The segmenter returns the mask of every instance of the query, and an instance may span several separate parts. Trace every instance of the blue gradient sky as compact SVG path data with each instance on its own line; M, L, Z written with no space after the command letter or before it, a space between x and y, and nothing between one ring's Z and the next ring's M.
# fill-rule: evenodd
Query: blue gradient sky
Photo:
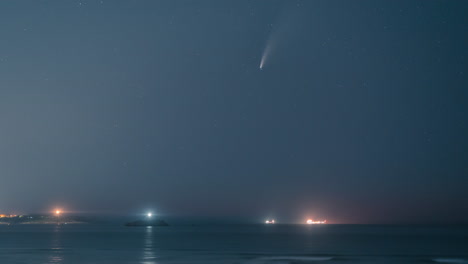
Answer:
M468 22L466 1L377 1L373 0L270 1L26 1L17 0L0 2L0 212L43 212L57 206L78 212L131 213L150 208L165 215L256 220L270 217L293 222L306 217L325 218L339 223L468 222L468 119ZM267 45L273 46L263 70L258 70L261 57Z

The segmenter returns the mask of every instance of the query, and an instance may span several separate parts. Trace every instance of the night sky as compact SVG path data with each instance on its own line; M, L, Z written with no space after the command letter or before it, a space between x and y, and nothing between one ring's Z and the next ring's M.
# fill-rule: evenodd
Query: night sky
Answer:
M299 222L308 217L339 223L468 223L468 1L395 0L249 1L190 0L88 1L37 1L3 0L0 6L0 213L46 212L56 207L75 213L134 214L148 210L169 217L199 217L261 221L270 216L284 222ZM266 48L267 57L262 70L258 68Z

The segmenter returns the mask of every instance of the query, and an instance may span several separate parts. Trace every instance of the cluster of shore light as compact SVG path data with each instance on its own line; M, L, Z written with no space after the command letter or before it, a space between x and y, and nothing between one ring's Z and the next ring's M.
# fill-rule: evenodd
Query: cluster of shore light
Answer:
M17 215L11 214L0 214L0 218L10 218L17 217Z
M327 221L325 220L319 221L315 221L311 219L307 219L305 223L308 224L326 224ZM273 219L269 219L265 221L265 224L275 224L275 220Z
M21 215L9 214L0 214L0 218L13 218L19 216L21 217ZM61 214L62 212L59 210L55 210L54 212L57 216Z
M11 214L0 214L0 218L13 218L18 216L19 215ZM60 216L62 213L62 211L57 209L52 212L57 216ZM154 213L149 212L145 215L149 218L151 218L153 214ZM21 215L20 216L21 218Z

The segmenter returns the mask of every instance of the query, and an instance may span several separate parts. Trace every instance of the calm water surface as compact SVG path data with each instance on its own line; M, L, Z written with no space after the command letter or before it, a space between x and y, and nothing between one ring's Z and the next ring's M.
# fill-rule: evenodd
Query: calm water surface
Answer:
M200 226L142 227L127 227L115 225L94 225L30 226L21 226L0 226L0 263L94 263L98 264L109 263L139 263L144 264L185 263L273 263L277 264L290 263L428 263L468 263L468 226L388 226L344 225L323 225L319 226L291 225Z

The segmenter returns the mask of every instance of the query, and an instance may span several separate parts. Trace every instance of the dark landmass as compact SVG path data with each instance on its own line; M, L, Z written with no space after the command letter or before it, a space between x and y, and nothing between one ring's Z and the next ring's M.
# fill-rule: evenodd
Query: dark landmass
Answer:
M154 219L147 219L145 220L139 220L131 222L128 222L124 225L127 226L164 226L168 226L170 225L163 220Z
M84 217L76 216L65 216L45 215L19 215L17 216L0 218L0 224L12 225L23 224L85 224L90 222L90 220Z

